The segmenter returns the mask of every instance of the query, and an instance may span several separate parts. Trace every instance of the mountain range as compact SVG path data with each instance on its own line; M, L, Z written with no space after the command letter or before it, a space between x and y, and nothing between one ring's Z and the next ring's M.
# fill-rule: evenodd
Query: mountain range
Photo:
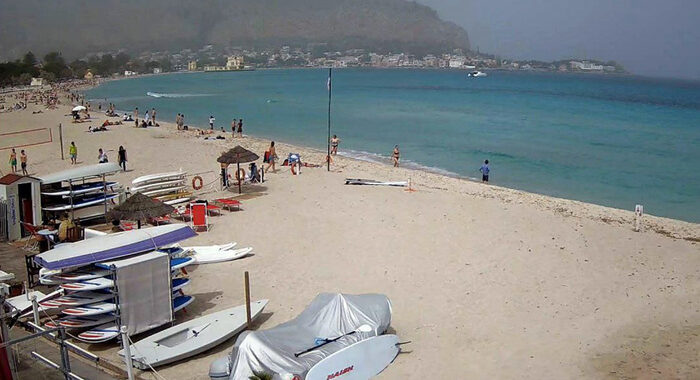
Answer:
M207 44L224 47L237 46L254 48L324 43L335 49L363 48L378 51L408 52L418 54L446 52L456 48L469 49L469 39L465 30L455 24L441 20L436 11L426 6L403 0L153 0L146 1L131 0L5 0L0 5L0 59L15 59L30 49L38 55L57 50L70 59L86 53L122 49L132 52L144 51L177 50L184 48L197 48Z

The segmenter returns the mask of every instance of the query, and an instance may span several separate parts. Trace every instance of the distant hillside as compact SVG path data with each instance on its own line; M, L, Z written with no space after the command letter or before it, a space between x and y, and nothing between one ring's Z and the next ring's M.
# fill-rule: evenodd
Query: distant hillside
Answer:
M131 51L194 48L207 44L222 46L249 46L259 47L326 42L337 48L363 48L423 53L444 51L456 48L469 49L469 40L465 30L451 23L442 21L434 10L425 6L402 0L152 0L145 1L134 0L4 0L0 5L0 58L13 59L30 50L40 55L50 50L59 50L69 59L84 53L126 48Z

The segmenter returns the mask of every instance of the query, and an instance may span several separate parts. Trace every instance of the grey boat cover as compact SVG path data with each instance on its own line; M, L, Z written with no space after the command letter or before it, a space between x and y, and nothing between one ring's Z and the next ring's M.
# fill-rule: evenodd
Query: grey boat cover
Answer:
M385 295L377 294L351 295L335 293L323 293L318 295L306 309L296 318L268 330L243 332L238 338L230 355L231 380L248 380L254 371L272 374L275 379L291 379L292 375L299 375L302 379L314 365L331 354L358 341L383 334L391 323L391 303ZM298 357L294 354L320 344L320 339L332 339L353 331L363 324L370 325L374 330L367 333L359 332L352 334Z

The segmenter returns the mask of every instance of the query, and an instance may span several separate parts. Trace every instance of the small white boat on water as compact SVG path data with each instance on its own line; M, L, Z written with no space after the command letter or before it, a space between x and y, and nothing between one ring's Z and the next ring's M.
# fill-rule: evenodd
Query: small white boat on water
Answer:
M472 71L467 74L468 77L486 77L487 75L486 73L479 71Z
M130 348L133 366L145 370L151 367L160 366L190 357L210 349L224 342L244 329L246 325L246 312L245 305L241 305L204 316L182 323L153 335L133 344ZM254 319L259 316L269 300L261 300L251 303L251 317ZM125 353L121 350L117 353L123 357Z

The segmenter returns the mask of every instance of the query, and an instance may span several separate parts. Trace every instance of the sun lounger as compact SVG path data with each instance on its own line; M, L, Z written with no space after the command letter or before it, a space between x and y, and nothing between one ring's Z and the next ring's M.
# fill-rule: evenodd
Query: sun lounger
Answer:
M206 203L191 203L190 206L192 225L192 229L196 230L200 228L204 228L207 232L209 228L208 215L208 209Z
M236 207L239 211L240 209L241 202L237 200L221 198L222 199L215 199L214 202L222 204L222 208L227 208L231 211L233 207Z

